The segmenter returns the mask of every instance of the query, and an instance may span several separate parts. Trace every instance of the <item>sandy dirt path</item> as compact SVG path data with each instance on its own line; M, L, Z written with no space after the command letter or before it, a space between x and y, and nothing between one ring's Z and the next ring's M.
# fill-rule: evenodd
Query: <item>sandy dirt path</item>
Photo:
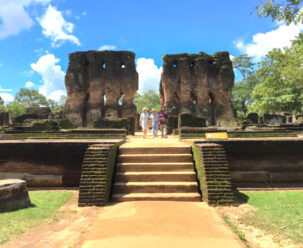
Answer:
M214 208L208 207L207 204L199 202L170 202L166 201L156 202L125 202L112 205L104 208L104 211L100 212L87 233L83 235L80 247L85 248L94 248L98 247L111 248L141 247L148 248L165 248L169 247L180 248L188 247L195 248L219 248L224 247L233 248L244 247L235 235L219 216Z

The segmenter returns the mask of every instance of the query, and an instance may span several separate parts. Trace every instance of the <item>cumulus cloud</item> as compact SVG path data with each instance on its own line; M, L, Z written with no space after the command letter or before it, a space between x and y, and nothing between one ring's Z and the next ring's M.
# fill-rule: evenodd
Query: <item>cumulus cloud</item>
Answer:
M54 47L58 47L62 45L65 41L69 41L79 46L81 44L79 40L76 36L72 35L74 28L74 24L66 21L63 16L61 12L59 11L54 7L50 5L49 5L47 10L45 14L40 18L38 18L38 22L39 22L43 30L43 34L47 37L49 37L52 41L52 46Z
M13 101L14 100L14 96L13 95L9 93L5 93L1 92L0 95L1 98L4 102L6 104Z
M53 54L47 54L39 58L39 60L35 63L31 64L31 68L36 72L40 74L42 78L43 85L39 87L39 92L47 97L52 99L57 100L59 93L62 95L65 95L65 89L64 80L65 74L63 70L62 72L61 66L56 64L60 61L60 60L56 58Z
M160 91L159 90L159 85L162 71L162 67L157 67L157 65L155 65L154 60L150 58L139 58L137 61L137 71L139 75L139 91L140 93L150 91L148 90L153 90L156 92Z
M118 48L114 45L104 45L100 47L99 46L98 51L111 50L115 50Z
M0 0L0 39L3 39L11 35L15 35L23 30L27 30L31 28L34 24L34 22L26 8L32 4L43 4L43 5L47 4L51 1L49 0Z
M13 90L11 89L3 89L0 84L0 92L11 92Z
M60 101L62 98L62 96L66 96L66 92L62 90L58 90L54 91L47 97L57 102L61 102Z
M30 88L34 86L34 83L30 81L29 81L25 83L25 87L28 88Z
M232 60L236 58L232 55L229 55L231 61Z
M234 45L242 52L247 54L252 57L254 57L256 61L260 60L264 56L270 51L275 48L282 48L286 47L290 45L292 40L294 40L297 35L303 30L303 25L301 24L296 25L292 24L288 26L284 24L280 24L278 28L274 30L264 33L259 33L255 34L252 38L252 42L246 43L241 39L234 42Z

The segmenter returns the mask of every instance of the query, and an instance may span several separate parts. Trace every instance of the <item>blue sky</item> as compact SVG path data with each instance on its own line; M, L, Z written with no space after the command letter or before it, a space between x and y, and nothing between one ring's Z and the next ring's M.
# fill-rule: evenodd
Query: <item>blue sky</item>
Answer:
M140 92L152 89L158 91L162 67L162 55L178 53L197 53L201 51L211 54L220 51L229 51L233 57L246 52L258 62L270 49L287 46L294 37L303 29L302 25L290 26L274 23L269 19L256 17L255 7L261 1L225 0L189 0L185 1L177 0L156 0L150 1L130 0L126 1L78 0L0 0L0 96L7 102L11 101L14 95L20 88L25 87L36 90L53 99L59 99L60 95L65 94L64 77L68 64L68 54L77 51L110 49L115 50L129 50L136 53L137 65L140 81Z

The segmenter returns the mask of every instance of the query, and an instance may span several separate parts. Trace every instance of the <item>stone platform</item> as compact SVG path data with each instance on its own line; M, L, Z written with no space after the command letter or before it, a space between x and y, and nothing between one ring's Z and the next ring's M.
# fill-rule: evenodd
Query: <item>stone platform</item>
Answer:
M29 207L31 204L28 193L27 188L26 182L22 180L16 179L10 179L8 180L0 180L0 212L12 211L15 210L23 208Z

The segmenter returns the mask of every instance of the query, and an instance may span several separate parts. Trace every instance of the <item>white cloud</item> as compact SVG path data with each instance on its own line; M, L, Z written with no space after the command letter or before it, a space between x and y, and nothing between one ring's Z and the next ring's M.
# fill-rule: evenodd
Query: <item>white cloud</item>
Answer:
M118 48L114 45L104 45L100 47L99 46L98 51L111 50L115 50Z
M47 97L57 102L59 102L61 100L62 96L66 96L66 92L62 90L58 90L54 91Z
M45 15L40 18L38 18L38 20L40 24L43 29L43 34L47 37L49 37L52 41L52 46L54 47L58 47L64 43L62 42L69 41L79 46L81 44L77 37L73 35L72 35L74 28L74 24L66 21L63 16L62 13L55 8L50 5L49 6L45 14Z
M25 87L28 88L30 88L34 86L34 83L29 81L25 83Z
M4 102L6 104L13 101L14 100L14 96L12 94L8 93L0 93L0 96L1 98Z
M2 62L1 64L0 62L0 67L3 66Z
M32 4L47 4L52 0L0 0L0 39L3 39L11 35L15 35L23 30L27 30L31 28L34 24L34 22L28 12L27 7Z
M11 89L3 89L0 84L0 92L11 92L13 90Z
M230 54L229 56L231 61L236 58L234 56Z
M154 60L150 58L139 58L137 61L137 71L139 75L139 93L146 92L149 90L154 90L155 92L159 92L159 85L161 77L162 69L162 67L157 67L157 65L155 65Z
M234 42L235 46L242 52L247 54L252 57L254 57L256 61L260 60L264 56L270 51L275 48L282 48L286 47L290 45L292 40L294 40L297 35L303 30L303 25L301 24L296 25L292 24L288 26L284 24L280 24L278 28L274 30L264 33L258 33L253 36L251 43L246 43L241 39Z
M84 16L88 15L87 14L87 12L85 11L81 14Z
M60 60L56 58L53 54L47 54L39 58L39 60L35 63L31 64L31 68L36 72L40 74L42 78L43 85L39 87L39 92L44 95L50 98L54 98L55 99L58 94L59 91L64 93L65 92L65 88L64 79L65 75L64 71L61 70L61 66L56 64L60 61Z

